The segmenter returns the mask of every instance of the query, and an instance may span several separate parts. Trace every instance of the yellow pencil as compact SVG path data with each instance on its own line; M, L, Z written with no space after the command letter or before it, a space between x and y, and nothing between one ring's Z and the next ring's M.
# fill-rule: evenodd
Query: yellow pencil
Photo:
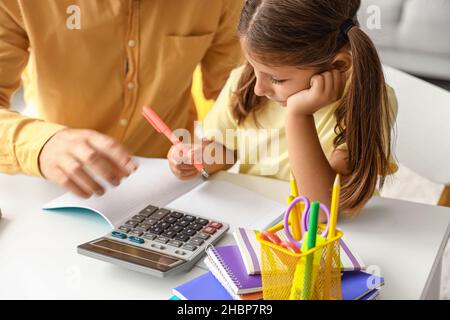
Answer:
M340 176L338 173L337 175L333 185L332 199L331 202L330 219L328 237L328 239L332 239L336 234L336 229L338 214L339 209L340 185Z
M294 198L298 197L298 190L295 177L294 176L292 172L290 174L290 183L291 193Z
M340 186L340 176L341 175L337 174L333 186L330 214L329 229L327 238L329 242L336 234L336 228L339 208ZM327 247L326 264L325 281L323 293L323 300L329 300L332 295L331 290L332 276L335 272L332 269L332 265L333 247L330 243Z
M301 223L301 219L300 215L301 215L304 209L304 204L300 202L300 205L296 205L293 209L293 215L292 213L290 217L291 227L292 225L293 238L299 242L302 238ZM294 176L291 171L290 178L290 180L291 196L288 196L287 201L289 205L293 200L299 196L296 181Z

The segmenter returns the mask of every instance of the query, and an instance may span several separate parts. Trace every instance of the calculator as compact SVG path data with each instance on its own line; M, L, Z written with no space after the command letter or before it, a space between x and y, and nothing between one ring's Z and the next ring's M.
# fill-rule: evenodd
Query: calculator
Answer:
M162 277L179 273L189 271L203 255L208 245L214 244L225 235L229 228L228 224L192 214L168 208L162 208L152 205L148 206L126 219L119 228L98 239L79 245L77 249L78 253L87 256L119 265L137 271L155 276Z

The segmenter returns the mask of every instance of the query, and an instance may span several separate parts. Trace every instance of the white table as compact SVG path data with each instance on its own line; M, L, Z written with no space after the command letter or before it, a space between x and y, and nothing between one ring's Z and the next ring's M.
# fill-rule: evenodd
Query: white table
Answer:
M196 267L189 273L165 279L156 278L76 254L76 246L110 231L109 225L97 215L89 213L42 212L40 206L64 192L49 182L35 178L20 176L12 177L0 174L0 205L4 215L0 223L0 299L141 299L166 299L170 297L172 288L206 271ZM379 198L374 198L362 215L355 220L342 220L338 226L344 230L346 238L367 264L379 266L386 281L382 294L382 299L405 299L438 298L441 259L446 240L449 235L450 209ZM214 179L225 180L251 189L283 203L289 188L286 182L220 172Z

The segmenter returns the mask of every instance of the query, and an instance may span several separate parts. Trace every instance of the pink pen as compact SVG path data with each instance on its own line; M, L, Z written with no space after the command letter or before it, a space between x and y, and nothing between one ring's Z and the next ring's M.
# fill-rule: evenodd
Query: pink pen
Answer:
M154 128L157 132L162 133L167 137L176 148L184 154L188 154L189 150L185 146L179 139L172 131L163 121L150 107L144 106L142 111L143 115L146 119ZM196 163L194 161L193 165L201 174L203 178L208 179L209 175L204 168L202 164Z

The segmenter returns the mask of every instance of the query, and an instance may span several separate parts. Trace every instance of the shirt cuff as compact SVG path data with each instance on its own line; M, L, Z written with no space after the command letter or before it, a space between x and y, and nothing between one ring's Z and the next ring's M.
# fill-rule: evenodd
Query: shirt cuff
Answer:
M19 139L15 141L15 150L17 160L22 172L27 175L43 177L39 167L39 155L45 144L58 132L66 128L61 125L37 120L29 123L20 130L20 135Z

